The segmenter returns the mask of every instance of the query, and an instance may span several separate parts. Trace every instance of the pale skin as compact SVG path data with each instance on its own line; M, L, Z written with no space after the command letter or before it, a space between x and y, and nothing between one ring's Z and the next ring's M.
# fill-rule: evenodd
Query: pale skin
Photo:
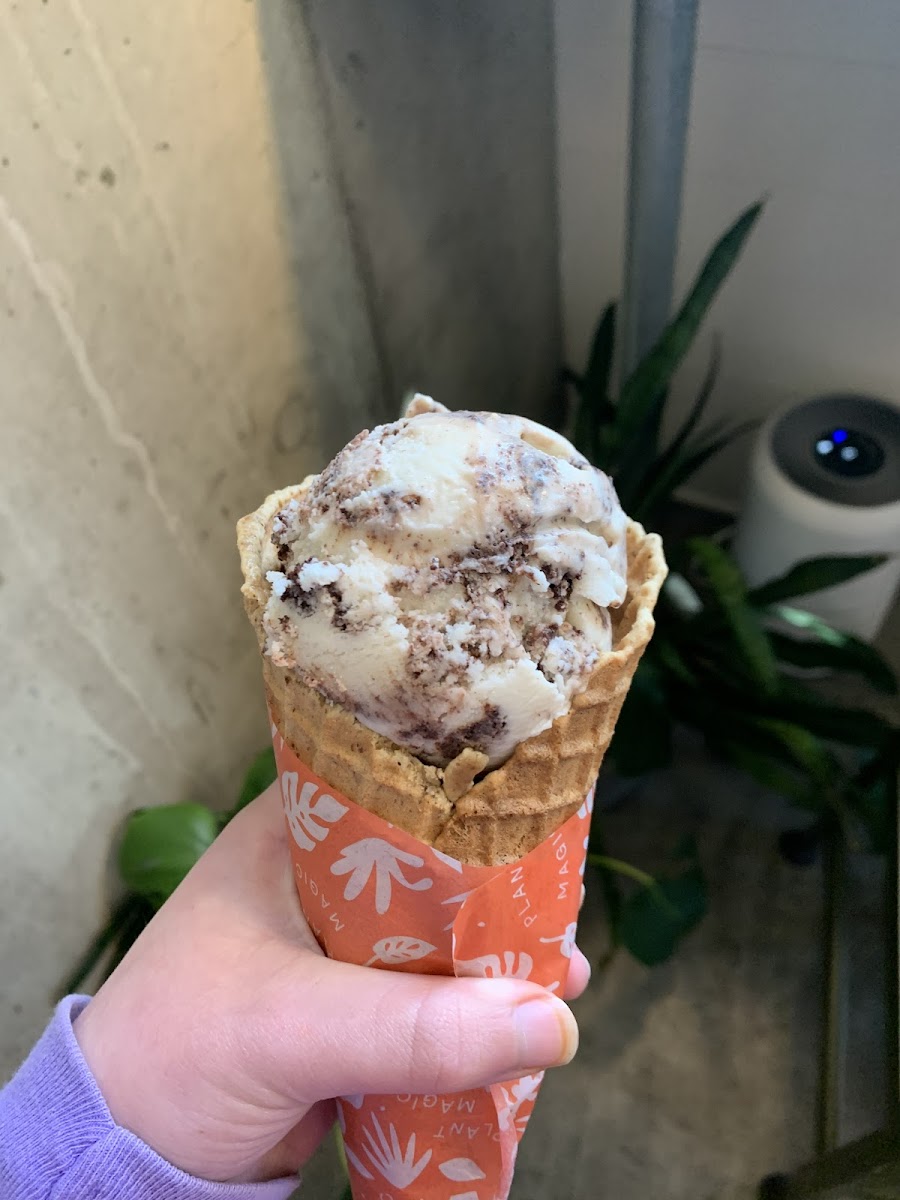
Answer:
M75 1023L76 1038L115 1119L173 1164L196 1176L218 1181L254 1181L290 1174L302 1167L335 1120L333 1096L363 1093L437 1093L458 1091L569 1062L577 1047L577 1027L568 1006L535 984L511 979L450 979L402 974L334 962L324 957L304 921L295 892L279 795L272 787L233 820L146 929L127 956ZM572 1000L584 990L591 972L583 955L575 950L565 996Z

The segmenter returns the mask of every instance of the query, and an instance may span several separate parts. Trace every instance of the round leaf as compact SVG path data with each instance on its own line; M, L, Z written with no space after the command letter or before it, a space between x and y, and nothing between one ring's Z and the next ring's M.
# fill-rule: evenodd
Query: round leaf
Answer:
M129 818L119 853L119 867L124 881L131 890L159 905L171 894L214 840L219 830L218 818L211 810L199 804L183 803L138 811Z
M681 938L696 926L705 914L707 907L707 885L700 866L695 865L678 877L658 880L654 886L641 888L627 899L621 912L617 933L620 941L638 961L647 966L657 965L671 956Z
M239 797L234 812L238 812L263 792L277 777L277 769L273 748L269 745L253 760L244 779Z

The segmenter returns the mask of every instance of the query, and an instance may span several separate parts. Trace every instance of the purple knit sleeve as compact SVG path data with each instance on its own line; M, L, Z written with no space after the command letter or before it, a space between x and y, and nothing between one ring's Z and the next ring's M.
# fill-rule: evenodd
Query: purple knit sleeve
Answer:
M298 1181L286 1179L263 1184L237 1185L213 1183L191 1177L167 1163L133 1134L115 1124L77 1043L71 1023L88 1001L83 997L69 997L60 1004L49 1026L17 1074L0 1093L0 1196L5 1200L287 1200Z

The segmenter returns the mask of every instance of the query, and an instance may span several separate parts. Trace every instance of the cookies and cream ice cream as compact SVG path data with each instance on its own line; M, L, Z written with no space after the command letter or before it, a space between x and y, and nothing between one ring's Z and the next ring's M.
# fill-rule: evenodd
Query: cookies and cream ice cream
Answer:
M610 610L623 603L626 591L626 520L611 482L559 435L525 418L488 413L452 412L418 395L401 420L359 434L319 475L308 478L276 516L262 563L271 591L263 616L267 655L362 722L428 762L445 765L467 747L486 753L490 767L502 763L519 743L547 728L564 713L611 642Z

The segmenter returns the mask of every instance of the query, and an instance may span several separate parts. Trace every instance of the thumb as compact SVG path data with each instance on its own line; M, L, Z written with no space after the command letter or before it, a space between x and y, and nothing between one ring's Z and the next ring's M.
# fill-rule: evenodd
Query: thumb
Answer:
M569 1062L578 1046L578 1029L569 1007L537 984L509 979L463 979L410 975L343 964L309 954L301 966L303 989L288 981L290 995L276 1005L281 1019L274 1040L272 1069L282 1073L284 1091L307 1103L330 1097L363 1093L453 1093ZM305 997L302 1011L297 1008L297 995ZM285 1054L286 1047L295 1047L295 1054ZM296 1012L296 1018L285 1018L285 1012Z

